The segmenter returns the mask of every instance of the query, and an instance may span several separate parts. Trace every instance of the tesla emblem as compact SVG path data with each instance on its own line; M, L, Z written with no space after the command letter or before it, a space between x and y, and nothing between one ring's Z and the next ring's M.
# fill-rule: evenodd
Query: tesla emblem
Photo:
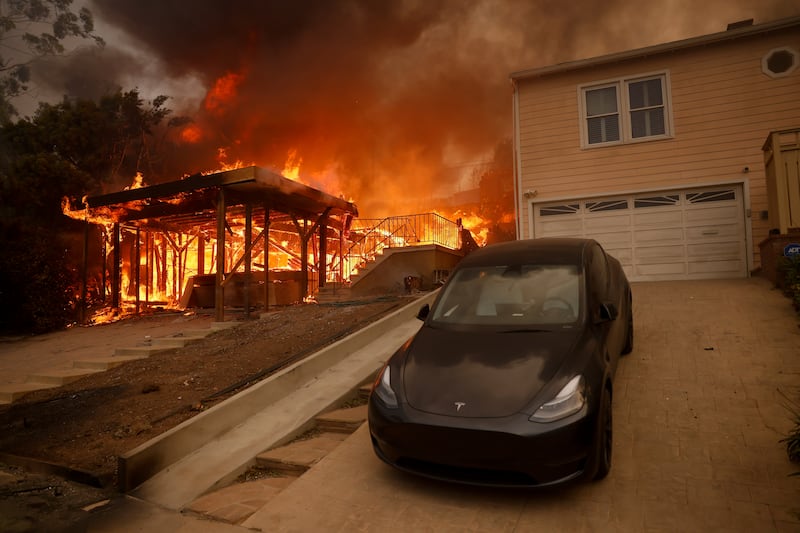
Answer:
M460 412L460 409L466 405L466 403L462 402L454 402L455 406L456 406L457 412Z

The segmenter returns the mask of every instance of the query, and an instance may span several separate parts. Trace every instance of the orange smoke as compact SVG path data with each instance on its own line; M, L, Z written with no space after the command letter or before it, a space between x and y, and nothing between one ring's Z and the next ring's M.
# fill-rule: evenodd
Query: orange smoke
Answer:
M213 86L208 92L204 101L204 106L207 111L214 113L221 113L227 104L231 102L235 97L239 86L244 80L245 76L239 73L228 72L216 80Z
M184 142L193 144L199 142L202 138L202 131L198 125L194 124L190 124L183 129L180 133L180 139Z

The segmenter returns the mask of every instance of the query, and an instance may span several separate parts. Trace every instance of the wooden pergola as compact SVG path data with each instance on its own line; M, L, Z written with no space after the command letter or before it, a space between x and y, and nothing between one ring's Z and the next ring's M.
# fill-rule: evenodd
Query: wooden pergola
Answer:
M180 180L84 198L88 221L96 213L114 222L112 235L114 259L111 271L112 307L120 307L120 224L150 231L173 232L216 239L216 272L214 302L216 321L224 321L225 256L226 233L230 233L229 217L244 218L244 253L231 270L235 271L243 265L246 280L250 280L253 247L262 239L267 246L271 222L291 221L299 235L303 298L308 295L308 242L315 232L319 232L319 282L321 288L326 281L327 228L338 229L340 240L351 219L358 215L356 206L352 203L287 178L264 168L252 166L205 175L197 174ZM265 252L265 306L269 306L269 254ZM253 240L252 233L253 219L263 221L263 231ZM249 290L244 290L245 308L249 316ZM203 253L198 253L198 271L203 271ZM84 310L86 297L86 278L84 274L83 296ZM84 255L84 273L88 258Z

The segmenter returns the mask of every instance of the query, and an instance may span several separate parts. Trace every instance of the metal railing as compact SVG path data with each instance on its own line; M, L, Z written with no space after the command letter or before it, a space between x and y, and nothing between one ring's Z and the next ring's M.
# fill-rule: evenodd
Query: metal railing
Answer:
M350 234L352 243L341 259L339 264L330 269L334 272L342 272L342 277L347 280L361 268L371 261L386 248L417 246L434 244L454 250L461 248L461 228L457 223L435 213L418 214L395 216L382 219L355 219L350 229Z

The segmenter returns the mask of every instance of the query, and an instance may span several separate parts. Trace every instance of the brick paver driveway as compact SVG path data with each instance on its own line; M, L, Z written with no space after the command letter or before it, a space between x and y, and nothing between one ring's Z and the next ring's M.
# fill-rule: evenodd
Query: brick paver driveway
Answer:
M546 491L518 491L456 486L413 477L394 471L376 459L370 447L366 425L243 525L271 531L800 531L800 476L790 477L800 466L789 462L780 439L792 426L785 395L800 403L800 335L798 320L787 299L762 279L721 281L634 283L635 350L621 361L614 392L614 454L612 472L605 481Z

